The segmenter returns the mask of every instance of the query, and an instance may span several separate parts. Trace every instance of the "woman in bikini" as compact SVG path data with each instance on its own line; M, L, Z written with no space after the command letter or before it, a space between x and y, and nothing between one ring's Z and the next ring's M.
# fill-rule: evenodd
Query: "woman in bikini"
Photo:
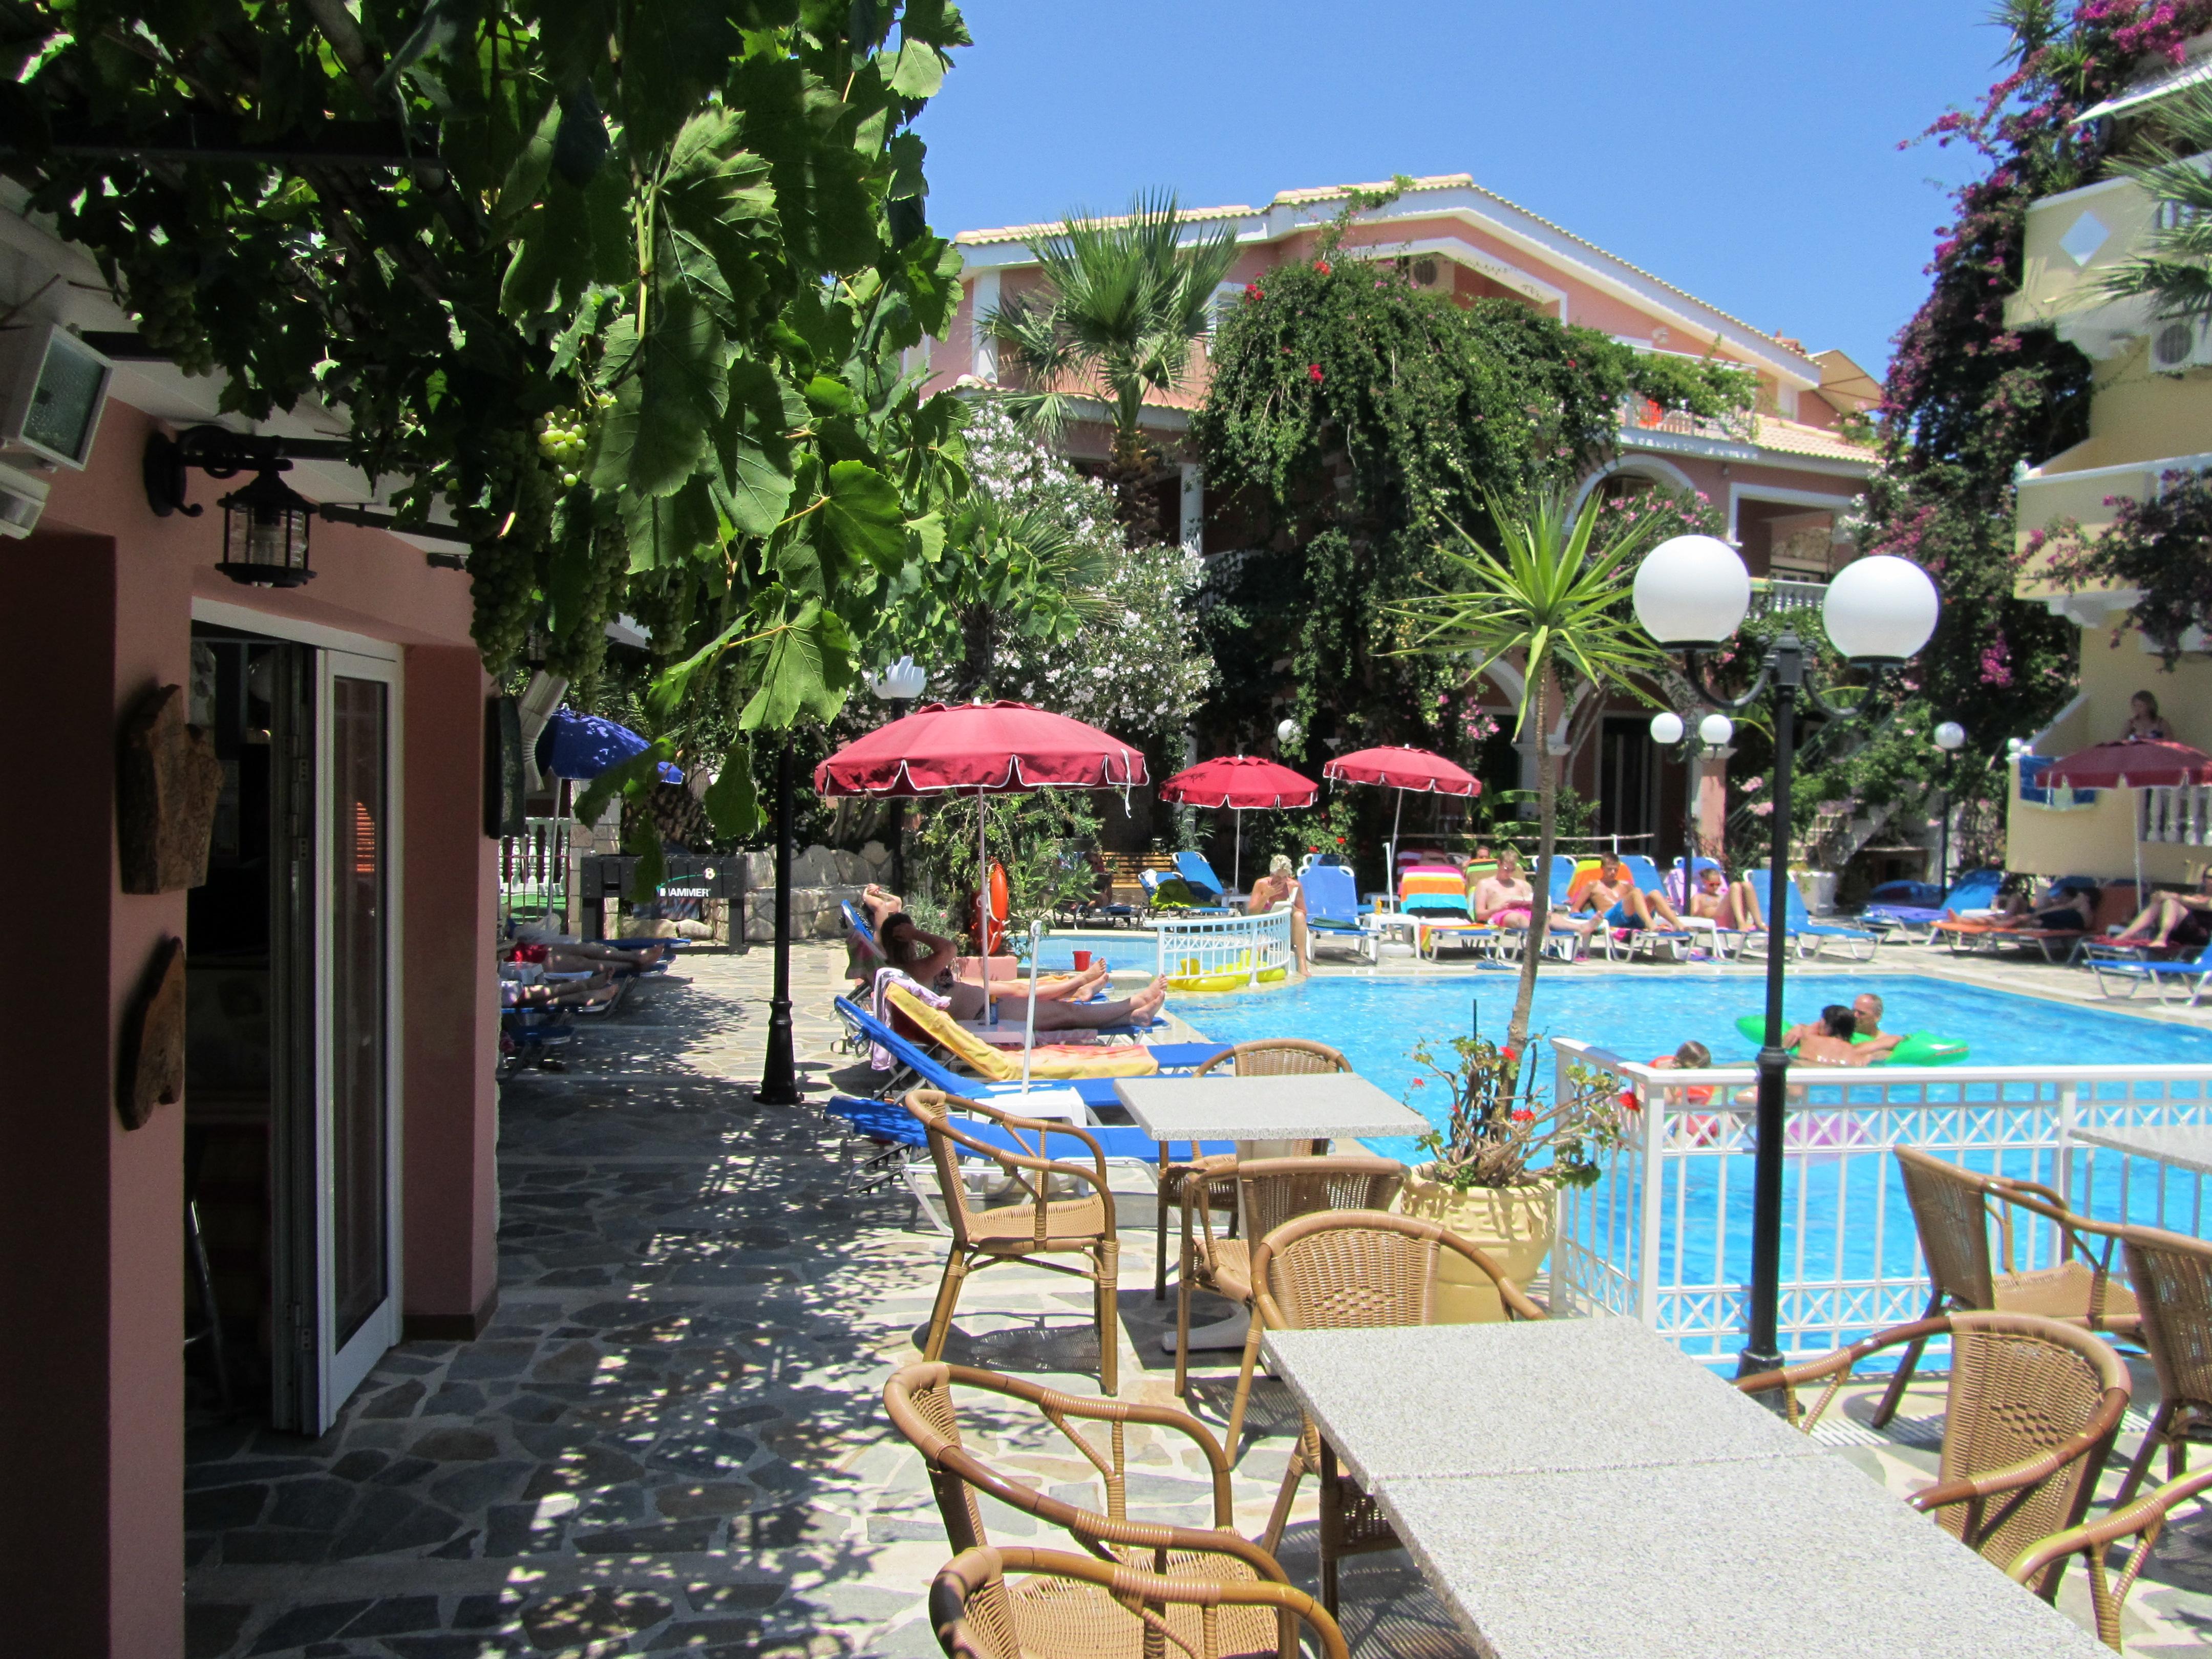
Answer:
M1709 865L1699 869L1697 886L1690 896L1689 908L1691 915L1711 920L1719 928L1733 932L1753 932L1764 926L1756 893L1747 881L1728 882L1719 866Z
M1041 1031L1148 1024L1164 1001L1165 986L1157 977L1132 998L1100 1002L1073 1000L1089 998L1106 975L1102 964L1080 973L1038 985L1034 1028ZM953 967L957 948L954 942L921 929L902 911L887 916L880 939L890 961L917 981L950 999L950 1011L957 1020L974 1020L986 1014L983 985L955 977ZM1012 1004L1012 1020L1026 1018L1027 983L1013 981L994 987L992 1000L1004 1010Z

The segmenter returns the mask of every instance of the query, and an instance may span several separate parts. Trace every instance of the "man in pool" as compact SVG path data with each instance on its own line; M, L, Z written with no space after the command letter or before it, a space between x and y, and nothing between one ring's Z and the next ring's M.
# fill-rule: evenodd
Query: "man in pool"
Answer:
M1861 993L1854 1000L1851 1008L1854 1022L1854 1037L1866 1039L1853 1044L1868 1060L1888 1054L1904 1041L1905 1034L1883 1032L1879 1026L1885 1007L1882 999L1875 993Z

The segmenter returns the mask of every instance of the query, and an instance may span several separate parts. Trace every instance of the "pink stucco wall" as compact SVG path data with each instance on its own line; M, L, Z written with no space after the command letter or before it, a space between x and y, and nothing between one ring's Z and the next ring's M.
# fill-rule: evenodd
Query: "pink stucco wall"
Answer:
M0 1605L8 1607L5 1650L108 1659L179 1659L183 1641L183 1108L161 1107L143 1129L126 1133L113 1106L119 1030L149 956L161 938L185 933L185 896L121 893L114 833L114 747L120 718L148 686L186 681L191 598L197 593L405 645L404 1183L406 1313L467 1322L491 1298L496 993L491 956L493 849L480 829L483 674L468 641L468 579L426 567L420 552L381 532L324 524L313 534L319 580L306 592L283 596L234 586L216 574L221 517L155 519L146 506L138 465L150 422L136 410L111 402L88 469L58 476L38 532L26 543L0 543L1 708L7 711L12 792L0 829L20 975L9 994L15 1042L0 1092L0 1328L9 1334L0 1378L0 1421L9 1425L9 1502L0 1503ZM195 475L194 497L208 501L222 488Z

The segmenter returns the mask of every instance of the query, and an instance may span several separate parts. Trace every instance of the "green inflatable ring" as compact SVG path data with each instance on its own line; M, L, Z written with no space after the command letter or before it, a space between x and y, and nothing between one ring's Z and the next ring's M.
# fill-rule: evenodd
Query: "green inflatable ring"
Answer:
M1941 1038L1923 1030L1908 1034L1888 1054L1873 1063L1906 1066L1937 1066L1960 1063L1966 1059L1969 1052L1966 1043ZM1765 1040L1765 1019L1763 1014L1747 1014L1735 1019L1735 1027L1746 1041L1762 1045ZM1862 1043L1869 1040L1862 1036L1855 1040Z

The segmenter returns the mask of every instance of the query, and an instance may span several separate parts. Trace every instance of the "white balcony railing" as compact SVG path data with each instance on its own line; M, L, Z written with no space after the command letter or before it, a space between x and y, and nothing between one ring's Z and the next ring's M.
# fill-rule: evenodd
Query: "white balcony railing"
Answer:
M2054 1186L2083 1214L2194 1231L2203 1210L2202 1183L2072 1139L2074 1129L2212 1123L2212 1066L2177 1066L1881 1067L1842 1082L1810 1083L1790 1115L1786 1145L1779 1319L1781 1347L1795 1358L1810 1358L1923 1314L1929 1290L1893 1148L1912 1146L1978 1170ZM1698 1359L1727 1361L1741 1347L1746 1330L1754 1135L1748 1071L1659 1072L1562 1038L1553 1044L1560 1070L1572 1061L1612 1073L1637 1103L1622 1146L1607 1154L1594 1187L1562 1192L1552 1283L1577 1309L1635 1316ZM2041 1221L2016 1230L2017 1267L2053 1266L2060 1241Z
M2212 845L2212 787L2197 787L2142 789L2141 839L2144 842L2175 843L2199 847Z
M1753 579L1750 614L1753 617L1804 611L1819 611L1824 602L1827 589L1825 582L1781 577Z
M1632 394L1624 397L1620 406L1619 421L1624 436L1636 433L1660 433L1707 441L1735 443L1756 442L1759 428L1757 413L1746 410L1717 419L1698 416L1683 410L1665 409L1652 400Z
M568 817L532 817L526 819L523 836L501 839L497 863L500 914L502 921L517 915L565 915L568 894L570 838L574 825Z

